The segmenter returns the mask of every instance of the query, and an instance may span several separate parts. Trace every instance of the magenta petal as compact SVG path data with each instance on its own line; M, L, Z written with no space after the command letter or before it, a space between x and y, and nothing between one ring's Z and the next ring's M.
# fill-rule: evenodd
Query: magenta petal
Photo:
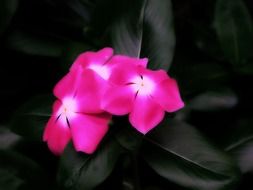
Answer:
M107 63L110 64L118 65L121 64L123 65L121 66L128 67L131 65L135 66L139 66L146 67L148 62L148 59L146 58L142 58L142 59L130 57L122 55L117 55L113 56L111 60Z
M138 68L138 74L144 76L148 77L151 80L156 83L159 83L164 80L169 79L169 77L167 73L165 73L167 72L163 70L159 70L155 71L147 69L142 67L138 67L137 70Z
M70 72L66 75L58 82L54 88L53 92L56 97L62 100L64 97L69 96L73 96L77 87L79 84L79 78L81 74L82 71L78 69L76 69L71 72Z
M152 129L161 122L163 118L165 113L161 106L155 102L154 102L152 98L148 96L138 96L137 94L137 96L134 103L134 107L129 116L129 120L130 122L133 126L135 128L140 132L144 134L145 134Z
M79 114L76 116L77 117L72 119L70 123L72 136L75 149L78 151L84 152L88 154L90 154L94 152L102 139L108 130L108 124L111 118L111 115L107 114L88 115L84 114Z
M184 106L184 104L180 96L180 95L177 83L174 79L169 79L162 81L156 88L154 93L152 94L154 98L154 100L158 103L168 112L172 112L176 111L180 109Z
M125 66L120 64L119 66L115 66L113 70L112 71L111 75L109 79L110 82L116 85L125 85L133 81L131 80L136 77L138 75L137 68L136 66L129 66L131 67Z
M62 122L58 121L56 116L51 116L46 126L43 136L43 140L47 142L49 149L56 155L60 155L64 150L64 149L70 140L71 138L70 130L69 130L68 126L64 126L64 125Z
M93 71L88 69L85 69L83 73L81 78L80 79L80 83L79 87L76 92L75 97L76 101L77 99L78 105L77 112L88 113L100 113L102 112L101 105L100 105L102 97L105 91L107 84L107 82L99 76Z
M109 86L102 100L102 108L106 111L112 114L117 115L123 115L127 114L132 110L135 94L134 92L129 85L124 85L120 86L114 85L110 85L112 86Z
M97 52L97 53L100 58L100 61L101 59L104 63L105 62L111 58L113 54L113 49L108 47L106 47L102 49Z
M106 62L112 57L113 53L113 50L114 49L106 47L108 48L104 48L97 52L86 52L79 55L75 61L70 69L71 71L78 67L80 65L84 68L90 67L88 66L92 64L102 65Z

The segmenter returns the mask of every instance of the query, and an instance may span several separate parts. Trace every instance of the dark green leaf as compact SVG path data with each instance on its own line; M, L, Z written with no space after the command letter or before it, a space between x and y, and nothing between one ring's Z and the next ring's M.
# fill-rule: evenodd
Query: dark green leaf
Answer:
M218 0L216 4L215 13L215 28L217 32L218 37L225 56L230 62L236 65L247 63L248 59L252 56L253 42L253 29L252 20L247 8L242 0Z
M41 141L44 128L50 116L51 112L51 108L53 103L53 99L51 96L43 95L30 100L29 102L25 103L22 107L18 109L11 122L11 130L20 135L28 139Z
M154 69L163 69L168 70L170 66L173 57L175 42L175 40L172 17L172 6L170 0L125 0L120 3L118 10L119 10L119 15L115 16L115 20L112 25L110 30L111 34L112 41L112 45L115 49L116 53L124 54L135 57L145 57L149 58L149 63L148 67Z
M60 164L60 168L58 174L58 178L59 184L66 188L81 189L86 189L84 190L92 189L104 181L112 171L118 159L122 152L122 147L114 140L109 141L111 142L106 143L104 142L102 146L92 155L87 155L82 153L78 153L74 150L72 146L68 146L65 151L61 158Z
M3 149L8 149L14 146L21 138L21 137L11 132L8 128L2 127L0 127L0 150Z
M132 126L128 126L122 129L115 135L116 139L120 144L120 145L129 150L133 151L140 147L141 143L143 139L143 135L142 134L138 132Z
M253 123L252 119L247 119L245 120L241 120L241 121L237 123L238 128L230 133L230 137L227 144L226 145L225 150L232 154L233 155L237 161L242 173L252 172L253 170L253 162L252 164L253 156L253 129L252 127Z
M83 6L83 4L79 1L81 0L76 0L68 1L68 0L64 2L77 14L86 22L88 22L90 20L90 16L89 9L86 8L88 7Z
M24 180L22 180L14 175L14 174L11 173L7 170L0 169L0 189L5 190L15 190L20 189L18 188L22 185L23 181Z
M23 182L22 181L28 185L26 186L32 187L38 189L43 189L45 184L47 183L47 179L45 178L43 169L35 162L31 159L19 153L14 151L4 150L0 150L0 166L1 170L9 171L8 172L9 174L12 179L15 178L14 180L18 180L12 182L17 184L15 185L21 185L19 184ZM40 184L40 186L37 185ZM35 174L37 175L32 175Z
M166 120L147 137L147 143L144 147L143 152L143 157L156 172L167 179L190 189L197 190L232 190L239 177L238 169L232 160L223 152L212 145L195 129L191 126L180 121L172 120Z
M0 35L1 35L9 24L17 8L18 2L18 0L1 0L0 3Z
M63 52L61 60L63 68L66 71L68 71L71 65L77 57L79 54L92 49L93 48L83 43L77 42L71 42L67 44L66 43L64 50L63 48Z
M229 79L229 77L228 73L225 68L224 68L220 65L214 62L207 63L199 62L201 63L192 62L185 60L179 60L175 65L177 66L173 67L173 65L170 71L171 71L172 75L175 75L180 87L180 89L184 95L190 95L198 93L205 91L210 91L225 88L223 87L228 85L226 84Z
M235 94L236 93L234 93L230 91L225 91L219 92L209 91L211 92L206 92L197 96L198 97L193 98L188 105L188 108L195 110L202 111L215 111L223 109L228 109L234 107L238 102L238 100Z
M14 32L9 35L7 39L7 44L8 48L24 53L34 55L44 56L55 57L59 57L62 53L63 48L62 43L59 39L57 40L51 37L47 36L37 35L31 34L27 34L23 32Z

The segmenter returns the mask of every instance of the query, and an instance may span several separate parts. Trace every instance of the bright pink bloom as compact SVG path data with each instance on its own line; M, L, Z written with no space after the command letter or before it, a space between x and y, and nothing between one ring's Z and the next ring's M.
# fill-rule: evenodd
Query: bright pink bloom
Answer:
M70 70L75 72L77 70L81 68L84 70L88 70L92 71L98 76L105 81L109 80L110 75L115 72L115 68L117 70L119 64L124 67L128 67L132 65L140 65L144 67L148 66L147 65L147 61L149 61L145 58L143 59L139 59L121 55L117 55L113 56L113 50L114 49L106 47L108 48L104 48L97 52L86 52L78 56L74 63L70 69Z
M181 99L176 81L168 76L166 72L162 70L156 71L152 71L141 66L131 66L124 66L119 64L115 72L112 73L109 79L111 85L107 89L103 99L102 100L102 107L107 111L112 114L117 115L124 115L130 113L129 116L130 123L139 131L144 134L145 134L157 125L164 118L165 111L169 112L173 112L178 110L185 105Z
M72 97L65 97L62 101L56 100L53 107L53 112L51 117L48 122L43 136L43 140L47 142L49 147L51 151L57 155L61 154L65 147L72 137L75 149L89 154L94 152L99 143L108 130L108 123L111 118L110 114L104 113L94 115L90 114L85 114L78 112L78 100Z
M84 69L82 65L75 62L70 71L54 88L54 94L59 100L56 101L53 107L53 112L51 117L48 122L42 139L47 142L51 151L58 155L62 153L66 145L72 137L75 149L87 153L93 153L100 142L108 130L108 124L111 118L110 114L106 113L101 109L100 100L104 92L106 86L105 84L105 80L102 78L91 69ZM100 64L104 64L107 59L111 56L113 50L107 48L96 53L86 53L90 56L83 60L85 63L92 62L95 60Z

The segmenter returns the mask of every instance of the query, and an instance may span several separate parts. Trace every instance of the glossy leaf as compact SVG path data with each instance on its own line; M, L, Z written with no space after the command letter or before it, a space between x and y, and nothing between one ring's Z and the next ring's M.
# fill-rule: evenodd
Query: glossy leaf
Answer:
M170 0L158 0L154 1L144 0L124 0L119 3L118 12L119 15L115 15L115 20L110 28L110 32L112 41L112 45L117 53L124 54L135 57L145 57L149 58L149 63L148 67L154 69L163 69L168 70L170 66L173 57L175 42L172 13L172 6Z
M12 119L11 124L11 130L20 135L28 139L33 140L42 141L42 136L44 128L51 114L51 109L53 102L53 98L50 96L45 95L41 95L32 99L17 110L16 113Z
M18 190L23 183L23 180L22 180L13 174L11 173L7 170L0 169L0 177L1 175L0 182L0 189L7 190Z
M104 181L109 175L112 171L118 159L122 152L122 148L115 140L107 143L104 142L102 146L92 155L87 155L82 153L78 153L74 150L72 146L68 146L65 151L61 158L60 164L60 168L58 172L58 181L60 185L66 188L81 189L92 189Z
M1 127L0 125L0 150L3 149L8 149L16 145L17 143L21 138L21 137L16 134L12 132L7 128L5 127Z
M180 121L172 120L166 120L147 137L147 143L144 147L143 152L143 157L154 170L160 175L173 182L190 189L199 190L232 190L239 177L239 172L234 162L222 151L218 149L207 141L198 131L191 126Z
M9 24L17 8L18 2L18 0L1 0L0 3L0 35L1 35Z
M132 126L126 126L126 127L122 129L117 133L115 135L116 140L120 143L121 146L129 150L133 151L139 148L140 147L144 136L140 133L135 130Z
M215 13L215 20L214 22L216 31L219 38L220 44L227 59L227 60L236 65L245 64L252 55L253 45L253 28L252 19L248 10L243 1L244 0L218 0L216 4Z
M228 71L219 64L218 64L214 62L199 62L199 63L187 61L188 60L180 60L174 64L171 68L170 72L174 75L175 75L180 87L180 91L182 91L182 94L187 95L192 95L201 93L199 92L207 91L211 91L224 88L227 84L229 79Z
M55 57L61 56L63 48L62 45L62 40L51 38L53 37L48 36L36 35L28 33L20 32L19 31L10 34L7 39L7 44L8 48L27 54L42 56Z
M232 156L233 155L241 169L242 173L252 172L253 170L253 162L252 164L253 156L253 131L252 126L253 122L252 119L246 119L241 121L240 120L237 124L238 128L237 127L235 131L230 132L228 136L230 137L226 145L225 150L229 152Z
M8 150L0 150L0 167L2 171L3 172L8 170L9 176L5 176L6 178L10 178L14 180L12 185L13 188L20 185L24 183L26 184L26 187L40 189L44 189L48 179L45 176L44 170L35 162L31 159L17 152ZM2 175L0 179L3 179ZM32 174L37 174L35 175L30 175ZM43 178L43 182L42 184L42 180ZM4 184L7 185L9 184ZM37 185L40 184L39 186Z
M216 92L212 91L203 93L193 98L190 102L188 106L188 108L199 111L217 111L223 109L227 109L232 108L237 105L238 101L237 97L236 97L235 93L232 92L227 90L228 91Z

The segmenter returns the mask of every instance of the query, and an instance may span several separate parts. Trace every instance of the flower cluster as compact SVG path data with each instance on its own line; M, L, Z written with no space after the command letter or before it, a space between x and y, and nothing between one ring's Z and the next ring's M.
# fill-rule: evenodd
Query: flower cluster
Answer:
M164 116L165 112L173 112L183 107L184 103L181 99L176 81L168 76L166 72L162 70L154 71L146 68L148 61L146 58L142 59L133 58L121 55L113 55L113 50L110 48L105 48L97 52L85 52L78 57L71 67L69 73L60 80L54 89L54 94L57 98L53 106L53 112L46 126L43 137L43 140L47 142L51 151L57 155L61 154L68 142L72 139L76 151L81 151L89 154L93 153L108 130L108 126L113 114L119 116L129 114L129 120L133 127L137 129L141 133L145 134L161 122Z

